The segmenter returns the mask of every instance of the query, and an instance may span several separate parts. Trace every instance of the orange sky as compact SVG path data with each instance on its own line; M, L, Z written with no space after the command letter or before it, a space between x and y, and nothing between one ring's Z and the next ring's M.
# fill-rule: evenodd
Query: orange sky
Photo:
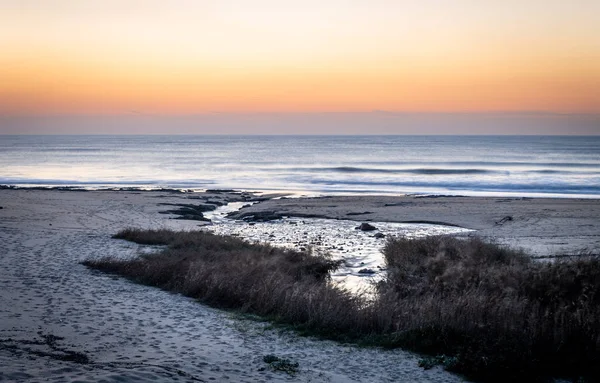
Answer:
M133 112L160 114L192 114L214 112L346 112L378 110L424 112L537 111L576 113L600 113L600 1L510 0L491 2L471 0L422 0L418 2L345 0L292 2L259 0L255 1L161 1L7 0L0 2L0 114L42 115L47 114L125 114Z

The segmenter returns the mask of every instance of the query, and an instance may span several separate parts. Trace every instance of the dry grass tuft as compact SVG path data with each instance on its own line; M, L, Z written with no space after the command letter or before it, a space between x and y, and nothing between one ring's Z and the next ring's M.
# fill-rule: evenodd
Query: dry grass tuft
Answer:
M316 335L374 345L408 348L438 357L423 360L423 366L439 364L477 379L492 381L511 379L534 380L549 376L581 377L600 378L600 260L591 257L550 263L533 261L525 254L475 239L461 240L448 237L432 237L421 239L389 239L384 249L388 270L387 278L377 285L377 297L370 300L339 289L328 282L330 272L341 264L324 256L276 248L263 244L251 244L233 237L215 235L201 231L191 232L126 229L114 236L142 244L168 244L167 249L157 254L143 255L133 260L105 259L83 262L89 267L124 276L138 282L182 293L214 306L260 315Z
M384 254L389 267L388 278L377 287L380 293L377 312L388 321L386 331L396 335L399 344L428 353L451 355L458 357L452 368L486 380L504 379L508 377L534 379L541 374L569 376L573 374L600 377L600 261L596 258L584 258L552 262L538 262L519 252L475 239L462 240L449 237L432 237L423 239L394 239L387 242Z
M360 311L363 299L337 289L328 282L330 273L341 264L325 256L277 248L264 244L251 244L235 237L214 235L203 231L175 232L164 230L147 230L125 229L114 237L142 244L157 244L168 245L167 249L157 254L145 255L129 260L106 258L83 262L89 267L124 276L136 282L178 292L214 306L238 310L269 317L275 320L317 331L346 332L359 326L355 312Z

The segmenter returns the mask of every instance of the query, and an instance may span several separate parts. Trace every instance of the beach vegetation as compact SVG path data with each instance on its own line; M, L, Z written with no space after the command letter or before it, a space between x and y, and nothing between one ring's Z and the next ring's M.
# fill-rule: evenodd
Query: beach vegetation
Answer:
M176 232L165 230L125 229L114 236L142 244L167 245L158 253L141 255L133 259L102 258L83 262L89 267L124 276L134 281L181 293L210 305L267 318L277 324L285 324L304 334L372 346L407 348L422 353L421 366L427 368L439 365L477 380L488 381L512 380L533 381L554 377L596 380L600 377L600 260L596 257L542 261L534 260L525 253L474 238L431 237L416 239L388 238L383 252L387 266L386 276L376 285L376 295L356 295L330 282L329 273L341 265L326 255L273 247L267 244L249 243L235 237L215 235L204 231Z
M289 375L295 375L299 370L299 362L294 362L288 359L279 357L272 354L268 354L263 357L263 361L269 365L272 370L277 371L281 371L286 373Z

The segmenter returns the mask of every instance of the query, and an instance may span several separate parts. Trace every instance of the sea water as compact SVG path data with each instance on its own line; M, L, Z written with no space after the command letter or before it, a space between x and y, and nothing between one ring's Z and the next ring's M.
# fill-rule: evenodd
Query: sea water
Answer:
M583 197L600 197L600 137L512 136L0 136L0 184L20 186L71 186L88 189L119 188L231 189L292 192L298 195L355 194L430 194ZM354 228L361 222L308 218L301 219L290 217L271 222L247 223L226 218L226 214L241 207L243 203L232 203L205 214L213 223L206 229L219 234L235 235L250 241L268 242L276 246L327 253L344 262L333 275L333 280L349 290L371 291L371 282L385 275L385 262L381 253L385 240ZM467 229L435 225L372 222L385 237L401 236L408 237L464 233Z
M309 194L421 194L592 197L600 197L600 136L385 136L159 136L155 135L129 136L124 135L20 136L0 135L0 184L24 186L73 186L85 188L119 188L123 187L201 189L237 189L261 191L282 191Z

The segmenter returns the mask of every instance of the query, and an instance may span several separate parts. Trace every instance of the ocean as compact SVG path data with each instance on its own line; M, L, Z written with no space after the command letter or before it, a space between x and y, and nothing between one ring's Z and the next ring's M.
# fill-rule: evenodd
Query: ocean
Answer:
M71 186L89 189L114 188L238 189L257 191L278 191L312 195L343 194L419 194L518 196L600 197L600 136L265 136L220 136L96 135L46 136L0 135L0 184L19 186Z

